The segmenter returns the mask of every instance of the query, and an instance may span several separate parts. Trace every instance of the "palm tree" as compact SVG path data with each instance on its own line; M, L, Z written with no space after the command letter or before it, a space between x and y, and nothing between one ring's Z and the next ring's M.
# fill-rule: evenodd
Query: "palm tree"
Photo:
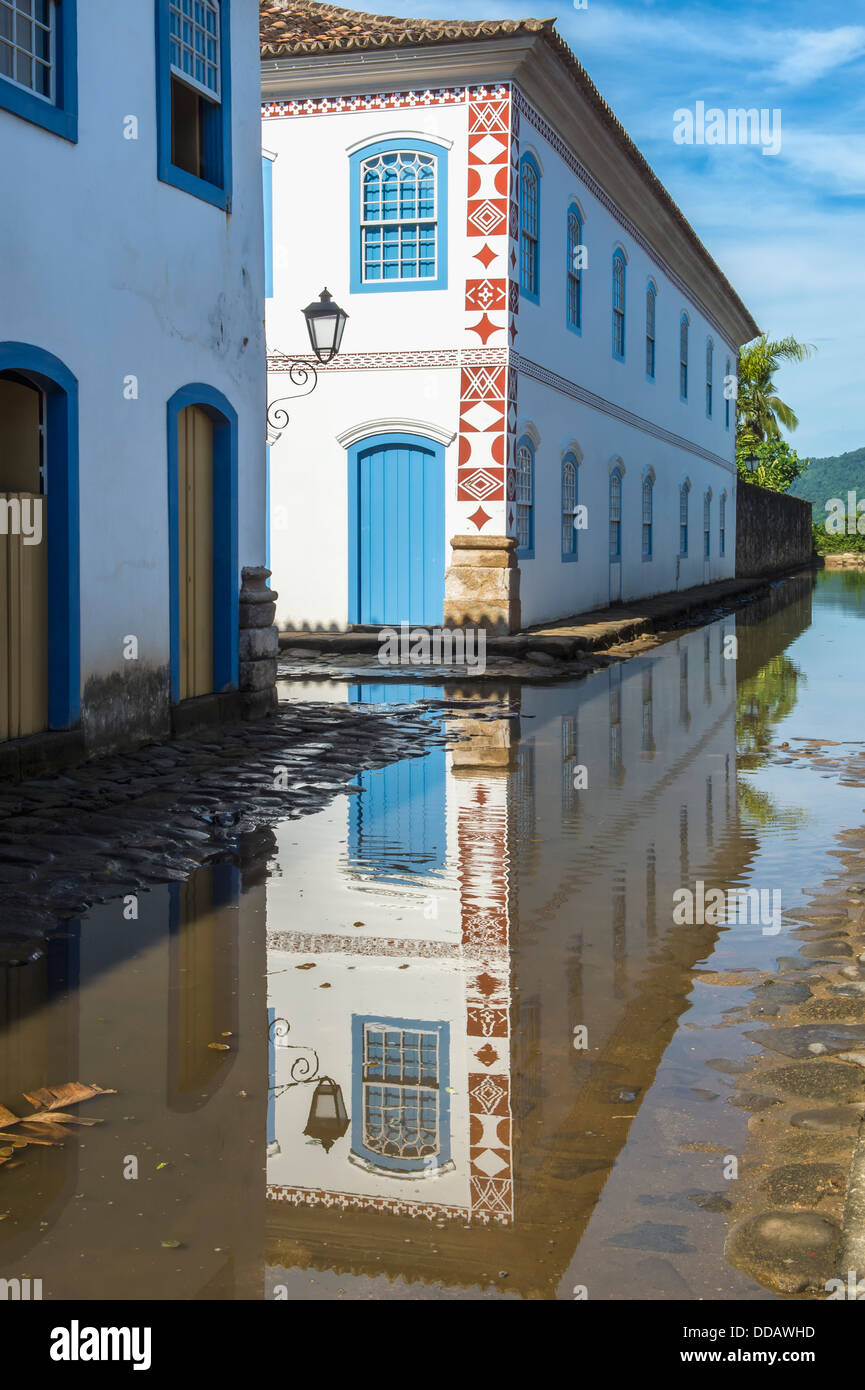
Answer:
M739 358L737 409L737 429L739 445L751 446L766 440L780 438L780 425L790 432L798 426L798 418L792 409L775 394L773 376L782 362L801 361L811 357L816 350L812 345L801 343L791 336L781 340L769 340L765 334L752 344L742 349Z

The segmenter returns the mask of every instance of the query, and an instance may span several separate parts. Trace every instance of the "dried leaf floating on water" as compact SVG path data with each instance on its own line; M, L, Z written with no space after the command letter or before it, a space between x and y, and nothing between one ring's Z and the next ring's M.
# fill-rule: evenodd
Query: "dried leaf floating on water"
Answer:
M55 1110L71 1104L76 1104L100 1094L116 1094L116 1090L102 1088L95 1084L86 1084L78 1082L70 1082L62 1086L43 1088L30 1093L23 1093L25 1098L37 1109Z
M34 1108L34 1112L21 1118L0 1104L0 1129L3 1139L15 1149L33 1145L50 1147L59 1146L66 1137L74 1136L75 1132L69 1125L90 1126L103 1123L103 1119L83 1117L65 1111L62 1107L79 1103L98 1095L117 1094L114 1090L106 1089L94 1084L71 1082L58 1087L41 1088L23 1095ZM13 1167L18 1165L11 1162L4 1149L0 1155L0 1163ZM8 1133L12 1126L17 1127L18 1133Z
M212 1042L207 1045L210 1050L230 1050L229 1044Z

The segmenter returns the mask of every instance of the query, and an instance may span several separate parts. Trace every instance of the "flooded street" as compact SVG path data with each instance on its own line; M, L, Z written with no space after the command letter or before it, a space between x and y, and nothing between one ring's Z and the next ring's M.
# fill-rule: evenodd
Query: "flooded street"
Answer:
M42 1279L44 1299L769 1299L778 1296L725 1258L724 1243L736 1197L727 1159L745 1154L756 1133L739 1080L762 1049L747 1036L779 1006L753 1007L755 984L766 989L817 922L812 903L839 870L838 846L863 824L861 683L865 576L835 571L779 582L769 597L579 680L527 684L332 680L283 689L283 698L422 709L448 745L365 772L321 808L243 838L221 862L140 894L132 911L120 896L69 922L37 960L3 965L1 1103L23 1118L27 1092L77 1079L112 1091L82 1103L76 1115L105 1123L69 1129L62 1146L11 1144L0 1174L0 1277ZM769 911L753 922L674 921L676 893L755 888ZM328 747L309 744L309 782Z

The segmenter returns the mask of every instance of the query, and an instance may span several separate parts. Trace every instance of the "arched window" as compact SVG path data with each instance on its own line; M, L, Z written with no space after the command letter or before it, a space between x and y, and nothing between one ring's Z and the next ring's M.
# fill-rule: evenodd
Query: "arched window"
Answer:
M647 289L646 300L646 374L651 379L655 379L655 331L656 309L656 290L654 284L650 281Z
M516 457L516 509L517 553L526 558L533 556L533 543L534 537L533 512L534 448L528 438L523 438L518 445Z
M704 531L704 557L708 558L711 552L710 537L711 513L711 490L708 490L704 495L703 527Z
M680 396L682 400L687 400L688 392L688 345L689 323L687 314L683 314L680 321Z
M719 552L721 556L725 556L726 530L726 506L727 498L726 492L721 494L719 505Z
M649 474L643 479L642 490L642 558L651 560L653 553L653 477Z
M520 279L521 293L535 302L539 302L539 234L540 176L537 165L531 155L525 154L520 165Z
M706 346L706 411L707 417L712 417L713 401L713 343L711 338L708 338Z
M581 328L581 274L582 270L580 258L582 246L582 225L578 209L573 203L568 210L566 243L567 327L579 331Z
M680 516L679 520L680 534L679 554L684 557L688 555L688 514L690 485L686 481L680 488L679 495L679 504Z
M384 282L400 282L401 287L409 287L408 282L435 282L439 274L437 189L439 157L429 146L408 148L375 147L365 152L360 162L360 278L362 284L377 287Z
M726 359L724 391L725 405L725 429L729 429L730 421L730 398L729 394L731 373L731 363L729 357Z
M450 1166L449 1029L446 1023L353 1016L353 1047L355 1074L353 1089L352 1152L363 1164L395 1172L416 1173Z
M622 487L622 474L617 468L611 472L609 490L609 553L611 562L621 560Z
M562 542L561 547L563 560L575 560L577 556L577 534L574 522L578 496L578 471L576 459L572 453L568 453L562 461Z
M617 358L624 361L625 351L625 260L621 251L614 252L612 267L612 353Z

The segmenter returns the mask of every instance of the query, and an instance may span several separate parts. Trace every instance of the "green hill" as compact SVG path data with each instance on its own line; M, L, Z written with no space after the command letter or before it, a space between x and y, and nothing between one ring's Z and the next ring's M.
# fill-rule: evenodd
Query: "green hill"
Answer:
M789 490L790 494L810 501L814 504L814 515L817 520L823 515L826 502L831 498L840 498L846 503L847 491L856 491L859 498L865 498L865 447L837 456L817 459L813 459L804 473L796 479Z

